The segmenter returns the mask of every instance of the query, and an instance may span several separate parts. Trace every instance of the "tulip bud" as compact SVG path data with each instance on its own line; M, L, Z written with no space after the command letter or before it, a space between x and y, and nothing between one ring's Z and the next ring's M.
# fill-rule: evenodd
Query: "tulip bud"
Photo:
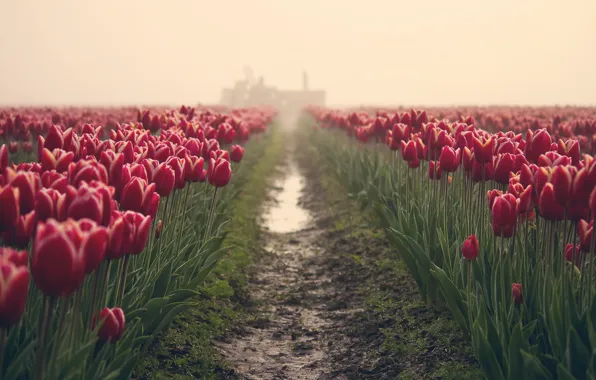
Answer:
M521 283L513 283L512 286L512 299L514 303L515 304L519 305L523 303L524 301L523 296L522 287Z
M27 266L19 266L0 255L0 328L6 329L12 326L18 322L25 310L29 286L29 272Z
M235 162L239 162L242 160L244 153L244 149L242 146L238 145L233 145L231 149L230 157L231 161Z
M163 221L161 220L159 220L156 226L155 233L155 238L158 239L161 235L163 227Z
M230 162L222 158L214 159L211 157L207 175L209 182L212 186L218 187L222 187L228 184L230 180L232 174L231 169Z
M116 343L123 336L125 328L125 318L123 310L120 308L111 308L105 307L100 313L100 320L101 326L98 331L98 336L100 340L111 343ZM96 326L96 318L94 318L92 326L94 329Z
M476 260L477 257L479 252L479 243L475 235L471 235L466 239L462 245L462 254L465 260Z

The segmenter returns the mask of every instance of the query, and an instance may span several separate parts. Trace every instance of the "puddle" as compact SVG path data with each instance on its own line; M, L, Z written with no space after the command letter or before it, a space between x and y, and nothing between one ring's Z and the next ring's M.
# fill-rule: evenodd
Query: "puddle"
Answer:
M290 163L287 168L286 175L276 183L276 187L281 189L276 192L275 197L275 201L263 216L264 223L263 224L270 231L276 233L287 233L299 231L307 226L310 220L309 212L303 208L299 206L299 199L304 187L304 178L293 163Z

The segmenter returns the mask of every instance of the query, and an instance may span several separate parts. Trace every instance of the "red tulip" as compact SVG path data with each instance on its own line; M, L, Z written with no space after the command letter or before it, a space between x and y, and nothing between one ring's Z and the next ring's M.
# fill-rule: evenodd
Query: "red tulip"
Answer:
M491 210L492 223L491 223L494 235L497 236L501 236L507 238L512 237L517 223L518 209L518 201L512 194L504 194L504 195L496 197Z
M20 195L19 188L13 187L10 185L6 185L0 188L0 232L12 229L13 226L17 223L20 213Z
M443 146L439 159L439 165L442 171L451 172L455 172L459 166L460 160L460 149L455 150L449 146Z
M41 155L42 148L46 148L51 151L55 149L63 149L64 145L64 133L60 127L55 125L51 125L45 138L42 137L38 138L38 145L41 141L41 147L39 150L40 157Z
M2 239L4 243L9 245L14 246L21 248L26 248L28 245L33 235L37 220L35 211L31 211L30 213L20 216L16 224L13 228L2 233Z
M226 150L216 149L218 150L212 150L210 153L210 158L212 158L216 160L217 162L217 159L222 158L228 161L230 161L230 159L229 152Z
M492 210L492 207L496 198L502 196L503 194L503 192L499 190L495 189L491 190L490 189L487 193L487 202L489 210Z
M516 160L514 155L509 153L499 154L499 155L495 157L493 162L494 172L493 177L496 182L503 184L507 184L509 181L509 175L515 168L515 162Z
M589 223L582 219L578 224L578 232L580 240L580 246L583 251L588 252L590 248L592 237L594 221L593 220Z
M439 180L441 179L441 175L442 173L439 161L430 161L429 164L428 175L429 179L434 180Z
M465 260L476 260L477 257L479 252L479 243L475 235L471 235L466 239L462 245L462 254Z
M540 156L550 150L552 140L548 132L544 129L540 129L535 132L528 128L526 138L526 147L525 151L527 159L531 162L537 162Z
M18 266L0 255L0 328L8 328L17 323L20 319L25 310L29 286L29 272L26 266Z
M105 307L100 313L100 320L101 326L98 331L98 336L100 340L115 344L123 336L125 328L125 318L124 313L121 308L111 308ZM96 324L95 317L92 327L95 328Z
M572 173L574 173L575 167L557 166L551 171L550 182L552 183L554 192L554 196L558 204L565 207L565 206L569 205L571 200L570 197L572 191L573 177Z
M185 180L189 182L199 182L203 176L204 166L204 160L202 157L190 156L186 156L185 161Z
M398 145L402 141L407 141L409 138L409 126L404 124L398 123L393 126L392 133L392 138Z
M148 240L151 224L152 216L145 216L142 214L130 211L123 212L124 219L132 226L132 233L131 248L129 254L135 255L141 253L144 249Z
M41 187L41 179L38 173L20 171L16 172L9 168L7 168L5 172L7 182L12 186L19 189L19 200L20 212L24 214L28 213L34 209L35 203L35 197L37 192Z
M230 157L231 161L235 162L239 162L242 160L244 153L244 149L242 146L238 145L233 145L231 149Z
M166 159L166 164L173 170L175 179L174 184L175 189L183 189L185 185L185 160L174 156L173 156Z
M0 146L0 173L2 173L7 166L8 168L9 163L8 158L8 152L7 148L5 144L1 145Z
M67 152L61 149L55 149L52 151L50 151L45 147L42 152L40 161L43 170L46 171L51 170L55 170L58 172L63 172L67 171L70 164L73 160L75 158L75 154L72 152Z
M474 153L476 161L480 163L488 163L492 162L493 158L494 141L492 137L489 137L485 139L481 137L481 138L474 137Z
M25 250L18 251L12 248L8 247L0 247L0 260L3 259L13 263L15 266L20 267L22 266L27 267L28 264L29 252Z
M222 187L228 184L231 178L232 173L231 170L230 162L222 158L215 159L211 158L210 160L210 164L208 168L207 176L210 184L216 187Z
M574 263L576 266L580 266L582 261L581 249L580 245L567 244L565 248L565 257L566 261Z
M411 140L407 142L401 141L401 148L402 157L404 160L409 162L418 160L417 159L417 152L416 141L412 140Z
M154 217L159 203L160 196L155 192L156 188L155 183L147 185L147 182L137 177L132 177L132 179L127 183L122 191L120 202L120 206L123 210L127 210L144 213L145 214Z
M473 182L481 182L483 179L483 164L475 159L473 162L471 173L471 177ZM493 178L494 174L494 168L492 162L488 162L484 164L484 180L487 181Z
M76 187L83 181L89 183L94 180L108 184L108 173L105 167L99 163L93 160L81 160L71 164L68 169L68 178L70 184Z
M580 161L580 146L578 140L570 139L566 141L559 139L558 142L558 153L562 155L570 157L573 165L577 166Z
M543 188L540 194L538 202L538 208L540 215L544 218L548 220L563 220L565 215L564 207L559 204L555 198L555 192L554 187L552 183L547 183Z
M54 189L42 189L36 193L35 209L37 220L45 222L47 219L52 218L61 221L66 219L66 208L67 204L66 199L66 194L62 194L58 191Z
M123 187L122 178L122 172L124 164L124 155L120 153L116 153L112 150L111 150L101 152L99 160L101 164L105 167L108 175L108 184L113 185L116 189L120 189Z
M65 193L68 185L68 179L66 176L56 172L57 171L51 170L53 171L44 171L41 176L41 183L43 188L50 189L54 189L61 193Z
M514 303L515 304L519 305L523 303L524 301L521 283L513 283L512 286L512 299Z
M112 200L114 189L100 182L94 181L90 184L82 182L73 199L71 199L67 207L66 217L78 220L86 218L92 220L97 223L105 226L109 225L112 211L114 207Z
M87 220L76 222L70 219L65 222L58 222L50 218L46 223L39 222L37 229L33 250L33 258L31 268L34 280L38 288L47 296L66 296L71 294L81 286L87 269L87 259L92 264L97 264L98 257L103 257L102 247L105 253L108 235L105 228L96 226L94 222Z

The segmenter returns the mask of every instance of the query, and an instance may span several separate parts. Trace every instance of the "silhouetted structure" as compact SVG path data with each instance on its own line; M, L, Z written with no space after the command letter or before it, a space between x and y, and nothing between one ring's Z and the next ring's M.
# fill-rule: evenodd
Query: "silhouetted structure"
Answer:
M270 105L276 107L280 112L291 115L299 113L305 106L310 105L325 106L326 93L322 90L309 90L307 73L303 71L303 86L302 90L279 90L274 87L266 86L263 76L259 77L258 81L255 81L250 68L245 66L246 80L237 81L234 87L222 90L221 104L233 107L246 107L260 105Z

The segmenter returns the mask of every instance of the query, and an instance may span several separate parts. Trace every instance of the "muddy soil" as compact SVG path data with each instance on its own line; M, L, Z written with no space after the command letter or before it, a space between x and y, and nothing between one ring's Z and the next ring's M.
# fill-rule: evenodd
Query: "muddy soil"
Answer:
M349 208L340 197L330 202L321 183L321 171L306 157L297 156L298 167L288 161L285 175L273 196L277 201L272 204L263 218L262 249L249 279L250 312L257 316L248 325L238 326L214 343L231 369L224 378L239 379L315 379L480 378L470 352L464 348L466 343L450 323L446 332L438 330L436 321L449 321L448 315L428 307L420 302L415 285L405 270L394 267L396 261L382 233L368 225L346 223L347 215L358 211ZM441 372L444 365L455 370Z

